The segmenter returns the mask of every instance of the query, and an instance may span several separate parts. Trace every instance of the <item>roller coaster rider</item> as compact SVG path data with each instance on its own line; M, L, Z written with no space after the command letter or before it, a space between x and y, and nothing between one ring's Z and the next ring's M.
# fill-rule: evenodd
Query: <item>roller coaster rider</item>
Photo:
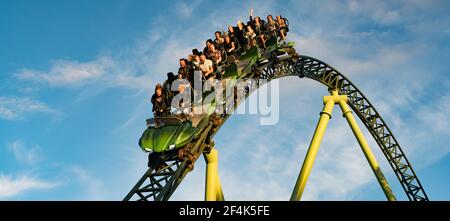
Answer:
M192 55L189 55L188 59L183 58L179 60L180 64L176 77L171 71L167 75L167 79L162 86L158 84L151 99L153 105L153 112L155 117L165 117L171 114L171 105L173 97L180 92L170 90L172 85L176 79L182 80L185 79L189 82L184 85L188 87L193 85L194 71L202 71L202 84L206 81L212 85L215 78L220 80L222 71L227 65L238 61L238 58L250 48L255 45L260 48L266 48L266 41L272 38L276 38L285 41L289 26L287 19L277 14L276 19L271 15L267 15L267 22L257 16L253 18L253 9L251 9L249 21L245 23L238 21L236 26L228 25L228 33L215 32L215 40L209 39L205 42L205 47L202 52L196 49L192 49Z
M266 24L264 20L263 20L258 16L257 15L254 19L253 16L253 9L251 9L249 19L249 21L247 25L252 27L252 28L255 32L257 37L257 41L260 48L265 48L265 43L266 39L264 33Z
M151 99L151 103L153 104L153 108L152 110L154 114L155 117L165 117L169 115L170 115L170 103L169 99L165 93L164 92L163 86L161 84L157 84L155 88L155 92L153 95Z
M168 99L169 99L170 101L173 96L171 90L171 86L173 82L177 79L173 73L174 72L168 72L167 75L167 79L163 84L163 89Z

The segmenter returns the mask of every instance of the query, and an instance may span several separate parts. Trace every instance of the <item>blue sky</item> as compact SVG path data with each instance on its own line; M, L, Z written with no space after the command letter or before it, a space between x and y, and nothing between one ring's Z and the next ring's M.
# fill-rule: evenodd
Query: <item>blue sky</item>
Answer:
M137 143L151 110L149 99L155 83L162 82L167 72L176 70L178 59L187 55L192 48L202 48L205 40L212 37L215 30L225 30L227 25L248 19L248 10L253 7L256 15L281 14L289 19L291 27L288 39L296 42L298 53L319 58L335 67L351 79L371 101L382 115L397 138L432 200L450 200L450 190L446 187L450 181L450 122L447 116L450 109L450 15L450 4L446 1L304 1L230 1L222 2L201 0L185 1L0 1L0 200L121 200L146 169L146 155L138 148ZM260 115L237 115L232 117L215 138L220 160L220 174L226 200L288 200L321 110L321 99L328 91L317 83L307 79L289 78L280 80L280 122L272 126L259 126ZM385 199L356 141L336 107L304 194L304 200L381 200ZM204 192L204 161L200 158L195 167L173 196L173 200L202 200ZM398 198L404 200L405 196L372 138L366 136Z

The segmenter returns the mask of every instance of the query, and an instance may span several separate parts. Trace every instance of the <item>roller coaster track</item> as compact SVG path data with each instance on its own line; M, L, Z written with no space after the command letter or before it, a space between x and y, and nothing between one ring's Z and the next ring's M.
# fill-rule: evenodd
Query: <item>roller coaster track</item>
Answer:
M258 64L253 71L258 73L258 79L249 83L245 96L247 97L264 83L266 83L274 79L290 76L297 76L301 78L309 78L318 81L324 85L330 90L337 90L340 95L346 95L349 100L349 105L359 118L373 137L385 156L407 196L410 201L428 201L428 197L425 192L424 189L395 137L379 113L363 94L351 81L338 71L331 66L317 59L311 57L300 55L296 56L285 56L274 61L269 61ZM138 200L142 201L153 200L168 200L188 172L193 169L187 165L193 165L198 157L203 153L208 152L213 144L212 138L230 115L226 115L220 121L220 125L215 125L211 122L199 138L191 143L191 152L195 157L192 159L185 159L182 161L175 155L170 156L159 169L149 168L148 170L124 199L125 200ZM227 107L227 113L231 113L236 106Z

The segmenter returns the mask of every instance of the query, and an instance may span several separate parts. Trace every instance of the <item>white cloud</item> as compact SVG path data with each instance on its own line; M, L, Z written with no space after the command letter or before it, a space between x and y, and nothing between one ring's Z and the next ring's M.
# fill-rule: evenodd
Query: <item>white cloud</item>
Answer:
M392 24L398 21L399 17L400 17L399 12L400 11L394 10L388 10L384 8L376 8L372 15L372 19L377 22L383 24Z
M392 24L398 21L400 16L399 10L394 8L394 6L385 3L380 1L367 1L348 1L348 9L352 12L358 14L368 15L375 22L382 24Z
M450 88L450 81L447 81L447 85L443 88L445 92L441 93L434 99L425 101L425 105L417 107L413 107L411 116L408 121L403 120L396 128L403 128L399 131L398 138L402 139L405 146L409 148L407 153L410 153L419 168L425 167L437 161L450 153L450 147L448 144L450 141L449 133L450 135L450 122L446 118L448 111L450 111L450 93L448 92ZM399 116L398 118L404 119Z
M130 68L126 61L124 62L109 56L101 56L100 58L90 61L82 63L75 60L59 60L52 63L49 71L45 72L26 69L16 74L16 77L21 80L32 81L42 83L46 83L51 86L60 87L76 87L90 85L94 85L94 87L103 86L100 88L117 87L137 89L141 89L145 87L145 82L148 82L148 76L142 75L137 75L133 73L134 70Z
M140 124L144 125L144 121L139 117L144 116L150 112L150 105L147 100L146 102L145 100L137 104L135 109L130 113L126 121L121 124L121 125L116 127L113 131L114 133L118 133L122 132L126 129L128 129L131 127L135 127L136 124Z
M57 186L57 183L47 181L32 177L26 175L20 176L16 178L2 174L0 174L0 198L4 198L6 199L17 196L25 192L38 189L51 189Z
M150 88L155 76L161 73L154 66L154 60L159 58L157 51L164 50L164 46L169 40L164 38L169 29L164 29L165 26L159 26L155 24L156 29L152 29L141 39L139 39L129 46L112 51L105 50L97 55L97 58L82 62L75 59L62 59L50 62L48 70L39 70L23 69L14 75L16 78L23 81L34 82L54 87L79 89L83 88L80 92L79 97L75 100L82 100L111 88L118 88L138 90L142 90ZM174 65L178 62L173 60ZM165 69L171 69L166 66Z
M77 198L75 199L82 200L101 200L106 198L107 197L106 192L106 187L102 180L94 176L83 168L79 166L73 166L69 168L69 170L74 176L74 180L72 181L78 182L82 188L82 192L80 193L83 195L76 196L81 198Z
M190 18L193 12L197 6L201 4L202 0L197 0L195 1L190 1L187 3L183 1L178 2L174 3L176 4L174 8L175 12L179 17L187 19L188 18Z
M445 119L447 119L447 115L450 111L450 93L446 92L442 97L438 98L436 103L434 103L432 107L424 107L420 109L417 114L420 119L425 123L432 124L430 129L437 134L450 134L450 121Z
M178 58L187 57L193 47L188 41L170 35L162 40L162 35L169 30L164 29L162 30L152 30L142 39L137 41L130 47L125 47L112 53L104 53L96 59L85 62L80 62L76 60L58 60L51 63L48 71L44 71L25 69L19 72L15 75L17 79L24 81L28 81L47 84L53 87L66 87L78 89L82 86L84 90L80 91L78 101L97 94L111 88L119 88L137 90L141 92L145 90L152 90L155 82L162 82L166 77L166 73L170 71L174 72L177 70Z
M369 34L366 36L352 33L348 33L346 39L342 41L336 38L331 38L325 33L320 32L312 35L300 35L294 31L289 36L291 40L297 43L299 53L317 58L335 67L344 74L351 77L365 75L365 77L370 74L377 74L381 76L392 76L395 72L394 68L406 66L410 62L426 49L420 45L416 45L412 42L392 44L381 44L374 42L372 48L358 42L363 41L373 41L369 38L375 38ZM361 52L361 56L354 55Z
M0 118L8 120L19 120L23 119L25 114L36 112L55 113L57 112L46 105L46 104L28 97L6 96L0 96Z
M75 85L82 84L90 80L98 78L105 74L106 70L110 68L113 64L111 59L107 57L102 57L94 61L90 62L80 63L76 61L60 60L54 61L50 69L47 73L26 69L18 73L17 76L19 79L26 80L31 80L35 81L48 83L51 85L59 86L70 85Z
M26 144L21 140L17 140L12 142L7 145L8 149L13 153L16 159L17 160L22 163L29 164L34 164L36 163L42 158L41 153L41 148L37 145L32 146L28 145L24 145Z

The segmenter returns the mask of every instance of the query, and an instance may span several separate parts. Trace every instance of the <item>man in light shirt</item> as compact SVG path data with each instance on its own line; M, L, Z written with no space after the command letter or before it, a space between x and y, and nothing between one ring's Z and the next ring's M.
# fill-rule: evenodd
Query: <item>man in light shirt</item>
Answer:
M200 64L199 66L206 80L212 79L214 77L213 66L213 62L210 60L205 58L207 57L203 54L200 57Z

